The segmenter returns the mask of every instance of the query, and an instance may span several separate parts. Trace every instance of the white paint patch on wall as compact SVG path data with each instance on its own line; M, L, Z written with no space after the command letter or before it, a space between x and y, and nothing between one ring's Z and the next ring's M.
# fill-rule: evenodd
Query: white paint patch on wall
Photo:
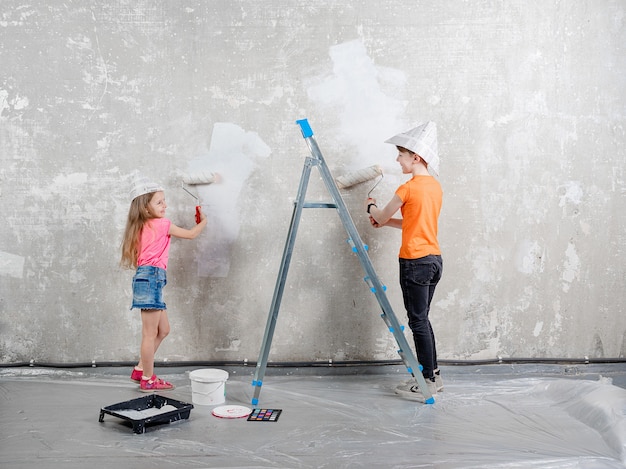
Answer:
M236 208L244 185L257 166L260 159L267 158L272 151L256 132L246 131L233 123L216 123L214 126L209 150L189 163L189 174L196 172L207 171L219 173L221 181L213 184L196 186L204 212L209 220L207 228L198 241L199 256L198 261L198 276L203 277L227 277L230 266L231 245L238 238L240 226L240 213L246 213Z
M22 26L28 23L30 17L38 14L37 9L29 5L24 5L17 8L11 9L10 8L10 12L4 12L0 20L0 27L18 26Z
M72 173L70 174L61 174L55 177L52 184L47 187L51 194L65 194L74 190L79 186L82 186L88 183L88 173Z
M85 190L85 186L88 182L88 173L74 173L70 174L61 174L51 179L49 184L44 186L31 186L30 189L32 195L44 201L48 201L55 197L59 197L80 200L81 193Z
M17 95L13 98L9 100L9 92L3 89L0 89L0 117L5 109L22 110L28 107L30 102L28 98L29 97Z
M4 110L9 108L8 100L9 92L3 89L0 89L0 117L1 117Z
M22 110L27 108L29 104L29 100L27 97L23 96L16 96L12 103L15 110Z
M515 264L518 271L525 274L531 274L539 272L543 272L545 255L544 251L537 241L524 240L520 243L515 260Z
M359 39L330 47L329 54L333 63L332 75L327 74L314 78L307 91L310 100L338 116L339 124L337 128L338 138L350 146L348 151L353 152L348 163L348 169L352 170L376 164L386 167L397 168L394 157L396 149L383 141L398 133L407 130L408 126L402 118L407 102L396 97L405 95L406 76L402 71L389 68L378 67L368 55L364 45Z
M562 276L563 284L562 284L564 292L568 292L572 282L579 277L580 265L580 259L578 255L575 247L573 243L568 243L565 253L566 258L563 267L563 272Z
M533 333L534 337L538 337L540 334L543 328L543 321L538 321L535 326Z
M558 188L561 194L559 205L559 207L566 207L568 202L575 205L579 205L581 203L583 196L583 191L578 182L574 181L569 181Z
M24 257L9 253L0 251L0 276L7 276L17 278L23 278L24 262Z
M445 310L451 309L458 302L459 288L448 292L445 298L436 301L436 305L438 309Z

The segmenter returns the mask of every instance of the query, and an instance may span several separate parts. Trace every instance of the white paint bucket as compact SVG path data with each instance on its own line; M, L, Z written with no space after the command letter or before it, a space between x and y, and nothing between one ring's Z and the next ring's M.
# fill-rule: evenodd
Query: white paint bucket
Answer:
M191 381L192 395L192 403L200 405L217 405L225 402L225 383L228 379L229 375L226 371L218 369L199 369L190 372L189 375Z

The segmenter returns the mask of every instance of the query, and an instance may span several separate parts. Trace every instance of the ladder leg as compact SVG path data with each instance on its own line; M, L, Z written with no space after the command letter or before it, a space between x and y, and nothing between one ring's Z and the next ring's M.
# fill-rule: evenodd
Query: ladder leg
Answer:
M388 305L388 300L385 295L384 299L376 295L383 310L382 318L386 322L396 341L399 347L398 353L401 357L410 374L412 375L425 399L425 403L432 405L435 401L422 374L422 367L412 352L404 334L403 329L390 305L388 310L386 310L384 304Z
M277 280L265 330L262 344L256 366L254 377L252 383L254 389L252 405L257 405L259 401L259 397L266 369L269 353L284 290L285 282L288 272L304 202L312 165L315 163L311 158L307 158L305 162L296 200L294 202L294 207Z

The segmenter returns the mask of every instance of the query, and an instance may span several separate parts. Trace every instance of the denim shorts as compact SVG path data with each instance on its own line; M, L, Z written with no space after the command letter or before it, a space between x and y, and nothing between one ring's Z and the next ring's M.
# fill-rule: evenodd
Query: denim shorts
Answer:
M167 305L163 302L162 291L167 282L165 269L153 266L139 266L132 280L133 297L131 309L135 308L142 309L146 309L165 310Z

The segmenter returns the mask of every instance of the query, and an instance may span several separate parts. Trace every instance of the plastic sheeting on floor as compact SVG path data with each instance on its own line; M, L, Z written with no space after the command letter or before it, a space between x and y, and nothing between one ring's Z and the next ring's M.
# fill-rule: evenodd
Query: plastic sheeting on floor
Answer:
M211 415L212 407L195 405L189 419L148 428L145 434L136 434L122 421L108 415L101 424L98 420L100 407L143 396L129 380L125 369L88 370L0 369L0 466L10 468L44 467L49 468L107 467L126 468L164 467L209 468L510 468L585 469L626 467L626 389L611 384L613 377L623 380L626 370L623 364L604 368L602 374L584 365L571 374L571 367L551 367L541 374L536 367L444 367L445 392L438 394L435 405L424 405L395 396L394 387L409 376L395 367L385 367L388 372L340 374L314 375L293 370L273 377L274 370L268 369L260 397L260 406L283 409L278 422L249 422L244 419L221 419ZM226 404L251 406L253 369L242 367L231 371L226 387ZM176 390L160 394L191 403L193 399L187 370L162 369L162 376L178 385Z

